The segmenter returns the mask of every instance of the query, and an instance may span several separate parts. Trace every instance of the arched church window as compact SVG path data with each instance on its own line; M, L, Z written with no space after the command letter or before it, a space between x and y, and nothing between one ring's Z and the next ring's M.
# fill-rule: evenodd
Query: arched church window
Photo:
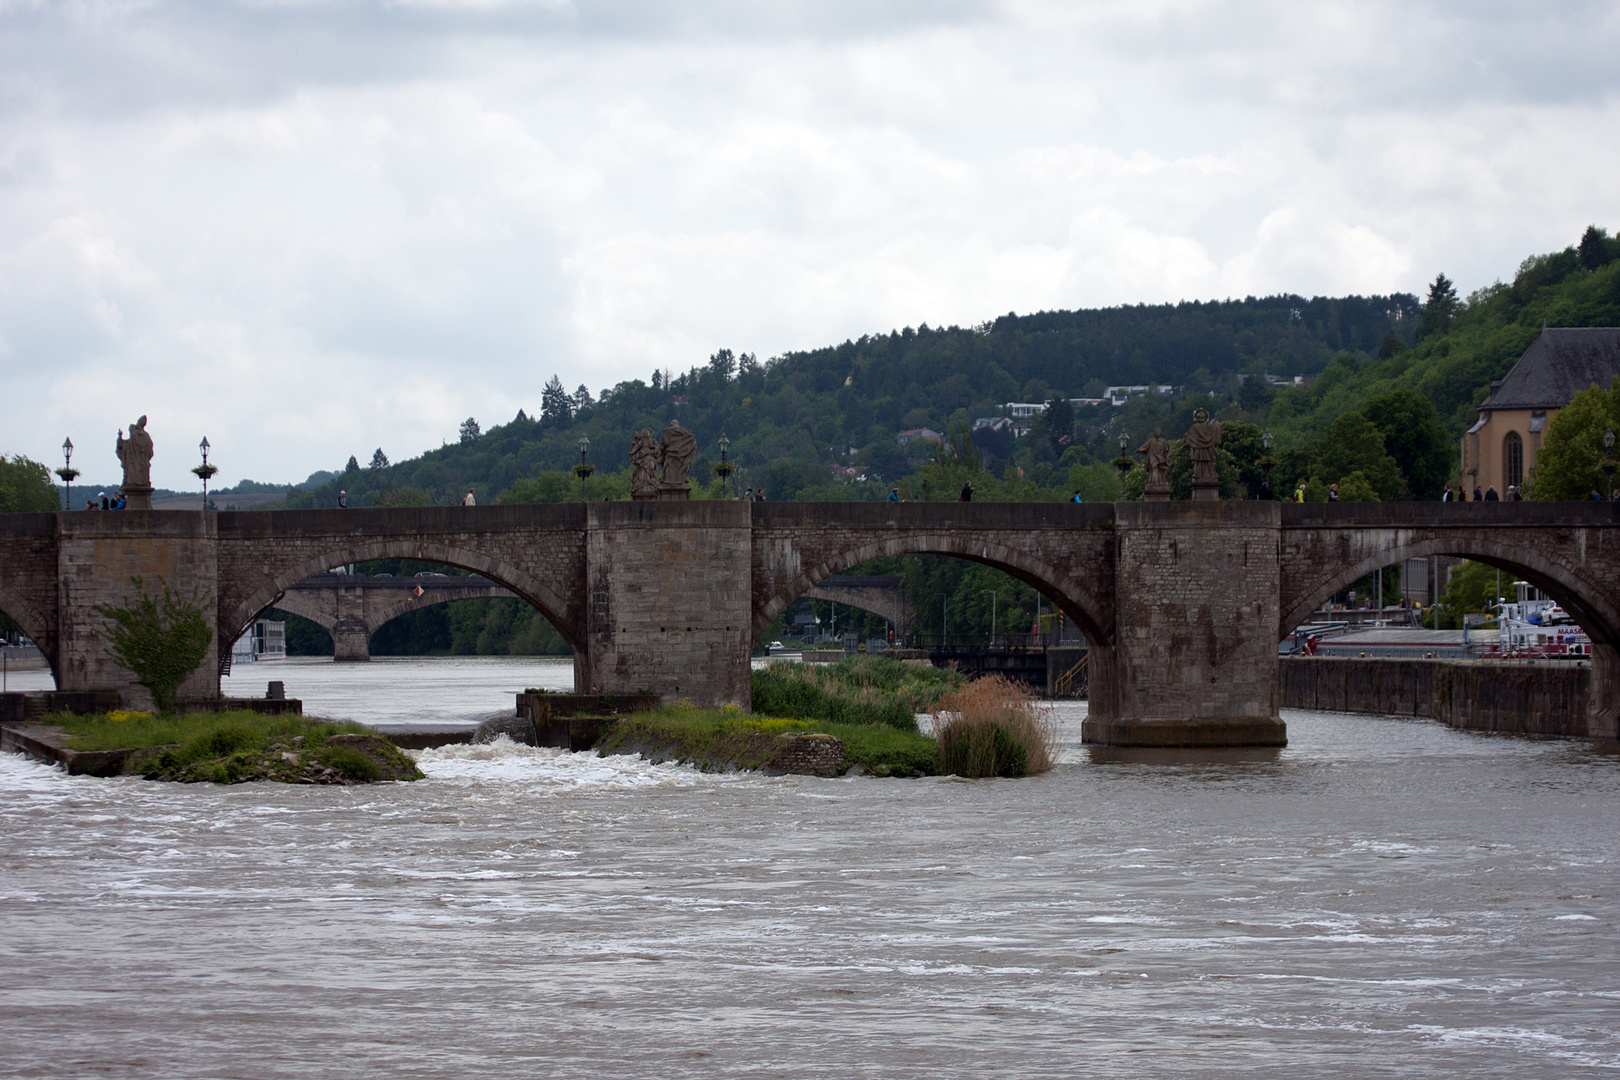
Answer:
M1517 432L1509 431L1504 438L1503 449L1504 473L1506 485L1517 486L1522 485L1523 475L1523 445L1521 437Z

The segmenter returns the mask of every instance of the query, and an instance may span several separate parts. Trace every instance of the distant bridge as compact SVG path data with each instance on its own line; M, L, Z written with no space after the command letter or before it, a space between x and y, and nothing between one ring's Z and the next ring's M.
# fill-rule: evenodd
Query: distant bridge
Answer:
M875 614L889 622L894 629L897 640L904 640L910 632L912 613L902 577L892 575L839 575L826 577L805 592L803 596L829 602L839 603Z
M426 607L457 600L488 598L518 598L516 593L481 576L396 577L325 573L312 576L294 584L273 604L277 609L306 618L325 629L333 639L335 661L369 661L369 638L392 619Z

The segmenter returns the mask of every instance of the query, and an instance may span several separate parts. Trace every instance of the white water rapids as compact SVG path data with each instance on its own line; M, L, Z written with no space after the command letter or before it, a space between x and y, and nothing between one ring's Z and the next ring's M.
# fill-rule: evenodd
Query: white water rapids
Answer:
M70 777L9 754L0 766L0 1076L269 1077L368 1075L456 1077L1498 1076L1519 1078L1620 1075L1620 948L1616 947L1620 758L1579 743L1471 735L1425 721L1288 712L1290 747L1276 755L1095 756L1076 742L1082 706L1059 706L1069 744L1052 774L1020 781L763 778L497 744L422 752L426 781L355 788L183 785ZM278 677L311 713L414 722L469 722L511 703L510 693L568 670L531 662L396 661L369 665L256 665L251 686Z

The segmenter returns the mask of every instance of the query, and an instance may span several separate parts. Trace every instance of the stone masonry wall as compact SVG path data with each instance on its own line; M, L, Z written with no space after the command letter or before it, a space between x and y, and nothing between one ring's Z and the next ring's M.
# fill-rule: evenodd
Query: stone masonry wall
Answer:
M1279 588L1277 504L1255 502L1143 503L1118 506L1117 618L1112 677L1115 682L1093 703L1083 735L1088 741L1158 745L1155 727L1198 721L1199 731L1165 735L1163 745L1198 745L1223 739L1223 732L1250 732L1256 741L1281 741L1276 682L1276 607Z
M1589 664L1573 662L1499 663L1414 659L1288 658L1280 662L1279 687L1284 707L1327 711L1428 717L1458 728L1511 733L1579 737L1599 736L1589 723L1594 671Z
M590 504L586 570L589 583L587 648L582 666L587 668L579 693L633 693L646 691L708 707L732 703L747 709L751 704L750 659L752 642L749 579L750 532L748 503L729 501Z

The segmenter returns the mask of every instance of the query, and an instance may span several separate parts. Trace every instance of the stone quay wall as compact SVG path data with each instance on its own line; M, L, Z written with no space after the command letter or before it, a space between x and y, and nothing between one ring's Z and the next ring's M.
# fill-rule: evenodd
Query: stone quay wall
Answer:
M1492 662L1412 659L1314 658L1285 658L1278 667L1281 707L1327 711L1430 717L1457 728L1519 734L1573 737L1602 736L1591 724L1592 667L1578 662Z

